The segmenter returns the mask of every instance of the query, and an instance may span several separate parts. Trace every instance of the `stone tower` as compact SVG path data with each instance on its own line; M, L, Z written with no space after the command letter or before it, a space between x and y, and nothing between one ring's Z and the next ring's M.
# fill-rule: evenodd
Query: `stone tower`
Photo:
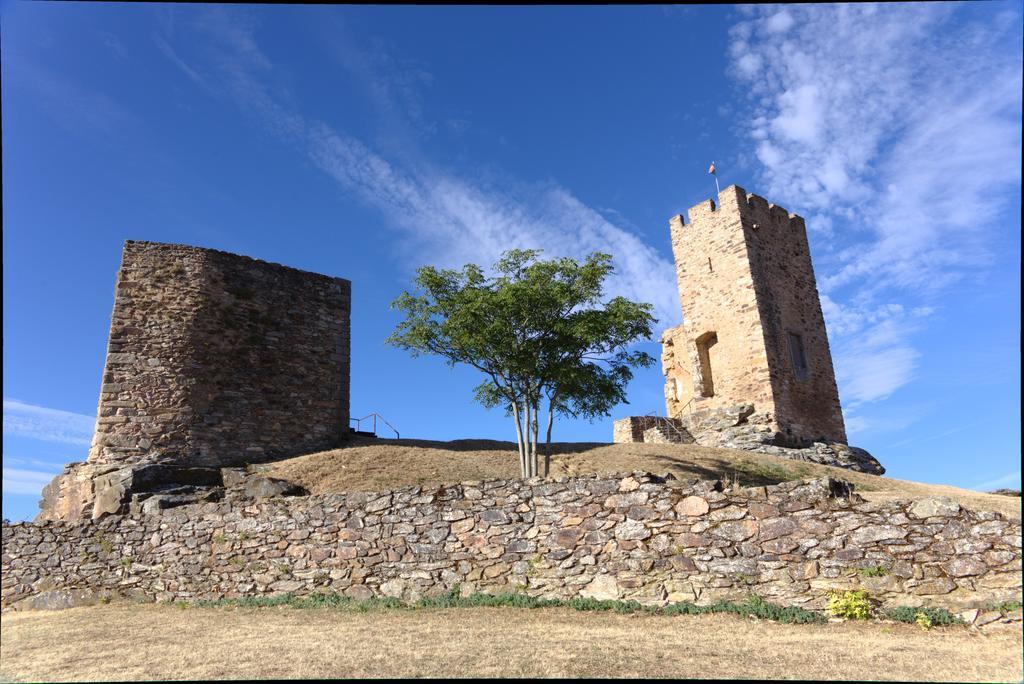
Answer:
M708 199L669 221L684 323L662 334L667 416L681 419L696 411L752 404L761 421L773 429L777 445L800 447L815 441L846 444L847 437L803 219L734 185L722 190L716 202Z
M177 491L186 486L218 484L222 468L333 448L349 433L350 315L351 282L225 252L182 245L126 241L118 276L94 436L86 463L71 463L43 492L41 519L72 519L120 512L134 499L155 491Z

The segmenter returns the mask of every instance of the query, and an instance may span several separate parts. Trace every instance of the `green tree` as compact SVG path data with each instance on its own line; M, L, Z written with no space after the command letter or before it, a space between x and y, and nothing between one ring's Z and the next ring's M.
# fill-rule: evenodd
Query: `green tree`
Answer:
M632 376L632 367L649 367L655 360L645 352L629 350L634 342L652 336L652 305L615 297L602 304L604 280L614 272L610 255L594 252L581 263L569 258L538 260L539 250L514 250L504 252L489 277L474 263L457 270L420 267L414 281L419 293L404 292L391 304L406 316L386 341L413 354L439 354L451 364L465 363L483 372L486 378L475 389L475 398L488 408L501 407L514 419L523 478L541 473L537 449L542 401L546 406L546 442L543 475L549 474L551 434L555 415L592 419L609 414L612 407L626 401L625 388Z

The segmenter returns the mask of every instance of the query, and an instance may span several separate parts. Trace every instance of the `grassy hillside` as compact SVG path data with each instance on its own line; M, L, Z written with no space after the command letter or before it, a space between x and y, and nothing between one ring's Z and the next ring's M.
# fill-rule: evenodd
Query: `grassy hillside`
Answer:
M552 477L640 470L661 474L670 472L678 478L722 479L745 486L767 485L789 480L828 475L853 482L858 492L869 500L947 495L971 509L1000 511L1019 518L1021 514L1021 499L981 493L948 486L905 481L749 452L692 445L656 444L557 443L553 445ZM344 448L297 457L266 466L272 476L295 482L316 493L356 490L378 491L412 485L428 485L519 476L515 443L486 440L461 440L442 442L419 440L359 439Z

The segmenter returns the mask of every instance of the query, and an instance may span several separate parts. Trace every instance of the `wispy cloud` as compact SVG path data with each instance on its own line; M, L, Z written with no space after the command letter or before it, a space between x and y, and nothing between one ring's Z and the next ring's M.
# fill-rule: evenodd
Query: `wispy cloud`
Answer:
M18 69L12 72L17 82L33 92L39 106L55 123L75 136L91 133L110 138L141 127L141 119L116 100L100 90L71 80L26 55L20 61Z
M987 21L967 19L958 4L925 4L776 6L747 11L731 32L732 75L749 93L749 107L741 125L756 150L755 166L761 190L775 201L807 216L809 228L830 236L815 264L843 398L849 406L885 398L912 380L919 353L910 341L934 309L928 303L952 284L989 263L996 218L1007 209L1000 196L1020 185L1020 95L1022 84L1018 11L989 14Z
M53 471L44 471L10 468L4 466L2 470L2 488L4 495L13 494L40 495L43 487L47 484L60 472L59 468Z
M302 112L284 85L276 79L269 59L257 43L252 25L226 20L225 14L216 12L202 17L203 32L211 39L203 64L178 64L190 79L217 83L229 92L241 109L256 116L267 130L293 145L348 192L377 209L402 236L404 256L418 264L426 261L442 266L456 266L469 261L484 265L492 263L503 250L514 247L542 248L548 256L582 256L596 250L613 253L617 271L607 293L653 303L661 324L670 325L680 319L673 264L628 230L609 221L556 182L525 182L515 179L468 178L408 153L386 157L380 150L311 114ZM388 73L396 63L378 45L367 57L349 39L339 58L347 69L371 73L362 79L370 85L376 106L394 116L409 109L417 83L429 81L429 72L403 64L401 78ZM424 129L424 115L415 107L414 131ZM171 53L181 62L180 55L169 46Z
M61 410L37 406L14 399L3 398L3 430L5 434L29 438L43 441L86 446L90 444L95 422L94 417Z
M1020 489L1021 483L1021 471L1017 470L1006 474L998 478L974 485L970 489L985 491L1001 488L1007 488L1015 486Z

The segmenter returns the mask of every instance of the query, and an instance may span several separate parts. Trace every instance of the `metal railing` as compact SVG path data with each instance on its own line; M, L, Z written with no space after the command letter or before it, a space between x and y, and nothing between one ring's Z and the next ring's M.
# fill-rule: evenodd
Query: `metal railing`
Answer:
M653 419L655 427L661 427L668 430L678 438L682 442L686 442L690 436L689 434L675 424L675 419L657 415L652 412L644 417Z
M680 420L684 412L688 407L691 418L694 412L693 405L696 398L697 397L691 397L691 399L681 408L676 413L673 417Z
M375 412L361 418L350 418L350 426L353 421L355 425L354 431L360 432L361 423L372 418L372 432L376 437L377 431L377 421L379 417L381 422L393 431L396 439L400 438L399 432L385 419L378 413Z

